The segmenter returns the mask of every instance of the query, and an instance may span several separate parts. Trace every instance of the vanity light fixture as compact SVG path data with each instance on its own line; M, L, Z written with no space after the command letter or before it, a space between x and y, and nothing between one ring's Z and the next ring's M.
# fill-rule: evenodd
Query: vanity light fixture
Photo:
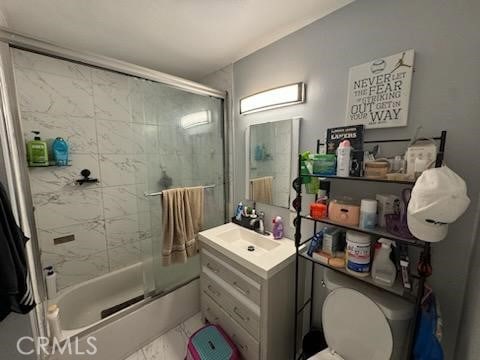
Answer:
M305 84L302 82L283 86L260 92L246 97L240 100L240 114L247 114L259 111L268 110L280 107L303 103L305 102Z
M180 121L182 127L185 129L191 128L196 126L203 125L207 124L211 122L211 114L210 110L204 110L200 111L188 114L182 117Z

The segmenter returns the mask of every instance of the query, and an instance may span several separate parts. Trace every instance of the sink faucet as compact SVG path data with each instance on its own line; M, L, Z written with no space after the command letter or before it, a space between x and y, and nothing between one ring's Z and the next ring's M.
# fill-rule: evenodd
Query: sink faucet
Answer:
M263 211L259 211L258 214L257 218L253 219L250 221L250 225L253 226L258 222L259 223L259 227L255 231L263 235L265 235L266 234L264 224L264 217L265 215Z

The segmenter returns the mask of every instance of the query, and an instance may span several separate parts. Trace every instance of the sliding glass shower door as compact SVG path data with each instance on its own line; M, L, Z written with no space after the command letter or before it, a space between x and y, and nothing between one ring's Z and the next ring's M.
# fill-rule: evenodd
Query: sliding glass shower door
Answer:
M165 292L183 284L199 275L199 258L195 255L185 263L163 267L161 260L163 237L161 195L150 195L170 188L207 185L204 194L204 229L223 223L225 215L223 120L223 100L194 94L158 83L98 68L12 48L12 56L22 132L25 144L34 139L34 132L38 132L49 148L50 163L33 167L25 158L22 165L28 168L29 187L35 209L34 216L39 251L34 254L43 268L52 266L56 273L57 294L49 298L59 304L62 314L63 330L78 330L95 323L149 294ZM52 157L52 142L58 137L65 139L69 146L69 162L58 167ZM71 307L79 293L84 297L81 307ZM89 181L84 181L85 169L89 172Z
M201 228L205 229L222 224L225 217L223 118L223 100L216 98L193 94L158 83L139 79L131 79L132 95L136 100L131 103L139 106L132 110L132 116L142 117L144 122L145 168L145 180L138 190L145 195L138 206L146 210L139 213L138 223L145 229L145 238L142 242L143 263L145 268L147 291L160 292L168 291L197 277L200 271L199 256L190 257L186 263L163 266L162 255L164 228L162 221L163 213L161 192L167 189L198 186L204 186L204 220Z

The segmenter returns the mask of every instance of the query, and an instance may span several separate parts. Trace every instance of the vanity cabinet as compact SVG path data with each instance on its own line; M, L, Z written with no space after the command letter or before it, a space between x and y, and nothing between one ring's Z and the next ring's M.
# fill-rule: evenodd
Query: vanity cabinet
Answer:
M220 325L236 344L244 360L288 360L292 346L294 320L292 313L294 306L294 263L290 261L275 273L267 277L263 277L228 257L207 244L201 240L201 309L203 318L208 322Z

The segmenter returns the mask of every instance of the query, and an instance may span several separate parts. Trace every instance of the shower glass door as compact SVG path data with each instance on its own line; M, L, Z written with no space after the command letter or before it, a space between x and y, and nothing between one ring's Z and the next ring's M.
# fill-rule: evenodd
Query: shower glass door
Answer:
M224 223L224 185L223 101L217 98L197 95L161 84L103 69L12 48L12 56L21 127L25 144L33 139L33 132L38 132L51 150L54 138L61 137L69 143L69 163L58 167L51 156L49 166L28 166L29 182L33 204L39 254L35 254L43 268L50 266L55 269L57 294L50 296L61 308L63 330L79 331L144 298L145 294L166 292L199 275L199 256L192 257L184 264L163 267L161 263L162 240L163 236L161 197L144 195L169 188L202 185L215 186L205 191L205 213L203 229ZM90 172L90 181L82 183L83 177L84 169ZM76 300L80 295L85 306L76 307Z
M207 229L224 223L225 215L223 117L223 100L216 98L194 94L170 87L166 85L145 80L132 78L130 83L132 98L132 118L142 118L144 123L143 128L145 173L139 172L137 176L145 178L137 182L137 192L147 196L138 197L138 208L143 210L138 213L138 224L143 230L141 244L143 259L146 289L146 293L156 293L167 292L197 277L200 272L199 255L191 257L186 263L162 266L163 231L161 190L194 186L208 186L204 191L204 219L202 229Z

